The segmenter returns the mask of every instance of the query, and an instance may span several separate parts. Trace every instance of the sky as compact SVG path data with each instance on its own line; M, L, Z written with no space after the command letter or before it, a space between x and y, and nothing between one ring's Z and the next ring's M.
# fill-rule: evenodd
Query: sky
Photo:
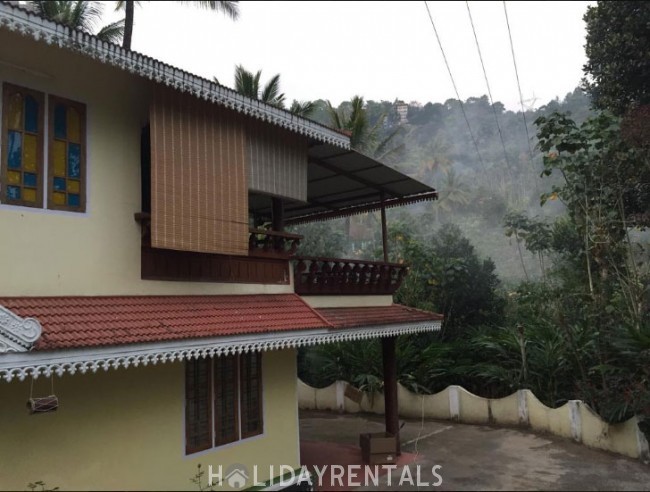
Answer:
M136 7L132 49L209 79L216 76L222 84L232 87L234 68L238 63L252 71L263 70L262 81L280 72L282 89L288 100L328 99L337 104L358 94L369 100L444 102L455 94L423 2L318 2L240 1L240 19L235 22L221 14L169 2L151 1ZM538 107L573 90L580 82L584 61L584 23L582 18L590 2L510 2L507 6L524 105ZM465 2L431 1L429 6L461 98L484 95L487 91ZM469 2L494 101L502 101L507 108L515 110L521 107L502 2ZM114 2L105 2L105 20L115 20Z

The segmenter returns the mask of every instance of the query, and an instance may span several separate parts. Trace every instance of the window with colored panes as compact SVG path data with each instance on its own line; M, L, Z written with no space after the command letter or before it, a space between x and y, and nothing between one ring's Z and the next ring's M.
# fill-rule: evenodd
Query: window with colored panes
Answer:
M86 117L85 105L50 95L49 100L49 159L48 208L54 209L84 212L85 208L85 124Z
M42 207L43 173L43 117L44 97L42 93L5 83L3 87L2 150L0 202L8 204L35 207Z

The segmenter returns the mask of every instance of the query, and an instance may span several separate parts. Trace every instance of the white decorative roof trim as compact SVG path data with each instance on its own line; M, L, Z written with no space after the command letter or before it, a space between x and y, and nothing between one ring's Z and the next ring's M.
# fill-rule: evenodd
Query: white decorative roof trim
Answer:
M96 37L45 19L20 7L15 7L5 2L0 2L0 27L31 37L37 41L41 41L79 53L101 62L190 94L201 99L222 105L243 114L250 116L308 137L346 149L350 149L350 138L340 133L305 118L294 115L288 111L280 109L260 101L248 98L231 89L144 55L101 40Z
M42 328L40 324L36 319L30 318L22 318L0 305L0 354L16 352L25 352L30 350L33 344L37 341L41 334Z
M16 378L21 381L28 377L33 377L82 373L144 365L170 362L240 353L257 352L299 347L304 346L420 333L440 330L440 321L423 322L341 329L324 329L231 336L216 337L208 339L199 339L93 348L75 349L52 352L32 352L24 354L8 354L0 357L0 379L9 382Z

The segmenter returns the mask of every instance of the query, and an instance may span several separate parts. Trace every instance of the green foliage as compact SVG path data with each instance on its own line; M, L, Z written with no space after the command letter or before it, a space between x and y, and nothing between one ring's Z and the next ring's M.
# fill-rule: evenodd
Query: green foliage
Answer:
M647 210L646 191L638 184L650 182L650 161L647 155L630 145L622 138L618 120L604 113L589 119L579 126L565 115L555 114L547 118L538 118L540 149L545 152L543 173L546 177L558 172L562 177L561 181L553 187L550 193L542 195L542 204L554 197L565 203L571 225L582 240L581 248L564 250L565 258L584 265L585 280L592 298L603 309L617 290L622 287L628 303L628 317L637 327L641 321L638 307L643 299L643 283L639 270L632 259L633 255L628 229L633 223L630 219L631 215Z
M344 223L343 219L337 221L308 223L295 226L290 229L292 233L303 235L304 239L301 241L299 249L301 255L306 256L312 256L332 258L340 258L348 256L348 249L346 237L343 229Z
M70 28L80 30L89 34L95 34L100 40L119 44L122 40L124 32L124 19L112 23L104 26L95 32L97 24L101 21L103 10L103 6L101 2L87 1L39 1L28 1L27 4L38 14L50 20L64 25Z
M203 481L205 477L206 472L202 469L202 465L199 463L197 466L197 473L189 480L197 487L200 492L209 491L213 491L215 486L220 484L214 484L210 485L209 483L204 484Z
M650 103L650 10L650 3L643 1L601 1L595 6L589 6L584 18L587 30L586 45L586 53L588 60L584 67L587 77L583 82L585 89L591 94L594 104L601 109L609 109L619 115L636 106Z
M389 226L391 260L409 262L412 268L395 297L401 303L445 314L444 332L398 339L400 382L418 393L437 392L454 383L484 397L503 397L520 388L529 388L548 406L555 407L571 399L583 399L607 421L619 422L637 414L650 435L650 266L645 229L650 223L650 146L647 132L650 110L638 104L648 104L648 5L641 2L600 2L587 13L587 93L578 89L525 115L537 125L535 152L529 153L520 113L508 111L499 102L491 106L487 97L469 98L464 105L481 151L483 164L477 157L457 100L409 106L408 124L399 126L390 103L355 99L336 108L318 103L315 118L358 134L376 127L375 142L399 129L391 144L405 146L397 168L439 189L440 201L411 207L409 211L393 211ZM301 350L300 375L309 383L323 386L341 378L372 391L382 388L379 344L374 342ZM504 295L492 261L479 259L486 253L498 259L501 275L511 281ZM626 115L623 122L608 113L593 114L588 95L600 106ZM372 237L362 251L364 257L374 257L379 244ZM494 123L495 110L501 123L506 147L505 156ZM441 225L452 220L455 226Z
M473 326L492 325L499 322L503 312L504 303L498 291L499 281L495 273L494 263L488 259L481 260L470 243L456 226L448 224L438 229L427 243L413 239L402 231L393 231L392 238L394 245L391 249L400 260L413 266L396 296L397 302L442 313L445 317L444 328L446 336L454 337L461 331Z
M217 0L215 1L179 1L180 4L186 5L222 13L233 20L239 19L239 1L235 0ZM124 24L123 48L131 50L131 45L134 22L134 14L135 6L140 6L141 2L132 0L119 0L115 2L116 10L125 10L126 16Z
M247 70L241 65L235 66L234 89L241 94L252 99L259 100L276 107L283 109L285 108L285 94L281 92L280 85L280 74L276 74L262 86L261 81L262 70L259 70L255 73ZM308 101L300 101L294 100L289 108L290 112L299 116L308 117L315 109L315 104ZM215 82L220 83L215 77Z
M399 127L382 136L385 121L388 115L384 113L378 114L372 123L371 116L363 97L357 95L352 98L350 102L344 102L336 109L330 101L326 101L326 111L329 118L328 124L332 127L349 133L352 148L377 159L381 161L385 161L399 154L403 149L403 145L393 143L401 131Z
M28 489L32 491L49 492L59 491L59 487L55 487L51 488L48 487L45 482L41 481L35 481L37 482L29 483L27 486Z
M247 70L241 65L235 66L235 80L234 89L241 94L252 99L256 99L280 108L284 107L285 94L280 92L280 74L275 75L262 87L260 82L262 71L258 70L255 74Z

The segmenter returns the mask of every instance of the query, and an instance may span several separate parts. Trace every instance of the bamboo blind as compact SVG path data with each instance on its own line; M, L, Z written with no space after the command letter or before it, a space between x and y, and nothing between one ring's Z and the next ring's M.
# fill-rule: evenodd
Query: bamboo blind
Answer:
M151 238L153 247L186 251L240 255L248 255L248 192L246 154L246 138L242 117L232 111L164 87L157 86L150 112L151 132L151 161L152 209Z
M247 125L249 160L248 186L250 190L306 202L307 196L307 182L308 142L306 138L283 129L258 121L252 121Z

